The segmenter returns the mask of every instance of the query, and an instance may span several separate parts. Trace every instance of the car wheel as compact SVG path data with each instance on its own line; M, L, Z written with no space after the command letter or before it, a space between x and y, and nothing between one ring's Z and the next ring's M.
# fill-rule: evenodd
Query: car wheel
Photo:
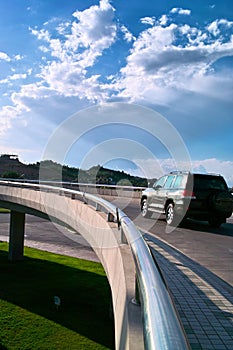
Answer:
M225 222L225 220L217 218L210 218L208 221L210 226L214 228L218 228L222 225L221 224Z
M151 214L148 210L148 204L147 199L143 199L141 206L141 213L143 217L147 218L151 217Z
M166 209L166 221L168 225L173 225L175 221L175 215L176 217L175 213L174 206L171 202L170 205L169 203Z

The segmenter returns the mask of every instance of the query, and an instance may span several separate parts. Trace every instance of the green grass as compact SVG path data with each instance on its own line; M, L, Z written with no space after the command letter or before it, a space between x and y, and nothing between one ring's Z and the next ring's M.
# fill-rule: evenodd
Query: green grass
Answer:
M113 320L109 318L110 296L110 290L107 279L101 264L41 251L30 248L25 248L24 253L25 257L22 262L8 262L7 257L8 245L0 241L0 349L14 350L63 349L87 350L92 349L114 349L114 329ZM57 311L54 303L54 296L59 296L61 300L61 305Z
M5 208L0 208L0 213L10 213L10 210Z

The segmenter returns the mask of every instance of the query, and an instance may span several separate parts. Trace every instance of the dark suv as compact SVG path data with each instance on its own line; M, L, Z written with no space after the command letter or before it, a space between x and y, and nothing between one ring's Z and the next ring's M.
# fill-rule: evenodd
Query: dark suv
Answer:
M153 212L161 214L165 214L167 225L177 226L183 220L186 218L191 218L199 220L207 220L211 226L218 227L227 220L225 219L232 215L233 205L233 196L229 191L226 183L223 177L219 175L203 174L192 174L189 172L172 172L163 176L156 181L152 188L148 188L142 192L141 203L141 212L144 217L150 217Z

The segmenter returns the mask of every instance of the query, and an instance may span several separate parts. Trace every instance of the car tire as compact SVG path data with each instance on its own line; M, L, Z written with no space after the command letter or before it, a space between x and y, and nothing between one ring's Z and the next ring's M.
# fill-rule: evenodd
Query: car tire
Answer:
M151 214L148 210L148 204L147 199L143 199L141 205L141 212L142 216L146 218L150 218L151 216Z
M210 226L214 228L218 228L220 227L223 222L224 224L226 220L225 219L215 218L210 218L208 221Z
M175 225L176 213L175 215L174 205L171 203L170 202L166 208L165 215L166 213L166 221L169 226L173 226Z

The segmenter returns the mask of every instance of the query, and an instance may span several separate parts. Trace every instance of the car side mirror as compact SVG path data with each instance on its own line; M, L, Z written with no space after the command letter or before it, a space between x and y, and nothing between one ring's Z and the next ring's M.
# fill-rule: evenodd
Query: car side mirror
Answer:
M160 189L161 188L163 187L161 185L157 185L157 186L152 187L156 190Z

